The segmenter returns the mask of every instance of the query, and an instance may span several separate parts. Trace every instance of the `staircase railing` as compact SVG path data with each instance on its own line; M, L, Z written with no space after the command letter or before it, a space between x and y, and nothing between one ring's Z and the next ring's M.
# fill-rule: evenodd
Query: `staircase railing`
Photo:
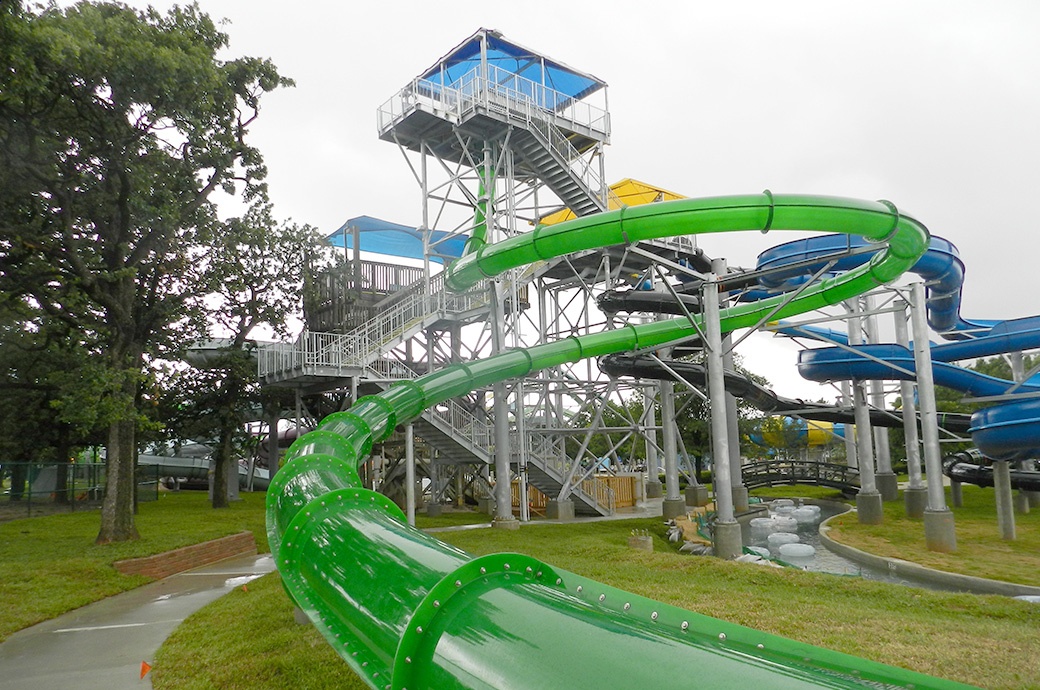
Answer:
M430 278L428 293L424 280L410 287L405 294L370 321L344 334L304 331L294 343L265 345L258 351L258 374L263 377L308 366L332 369L362 368L381 356L387 349L413 329L441 316L462 315L489 307L491 292L487 281L482 281L466 292L458 293L447 290L444 284L446 274L442 272ZM510 291L513 284L525 284L545 262L535 262L511 273L505 288Z
M491 462L494 452L494 429L488 420L472 413L453 398L426 410L424 416L435 422L439 421L450 429L454 438L463 440L473 448L485 454L487 461ZM562 483L570 470L570 461L560 457L557 443L560 438L529 430L527 436L528 463L533 462ZM585 478L573 487L572 492L579 494L585 500L612 514L616 509L616 498L614 490L606 483L594 476ZM379 378L390 381L417 378L419 374L404 363L381 357L367 367L371 378ZM516 431L510 433L510 444L512 448L521 448Z
M474 448L490 457L493 452L493 429L487 422L465 408L455 398L426 409L423 415L441 422L449 428L455 438L461 438ZM381 357L367 367L371 378L382 378L388 380L402 380L418 378L419 374L404 363Z
M559 443L563 437L535 430L528 430L527 435L529 456L528 461L535 460L537 465L547 472L552 474L562 484L572 469L573 460L560 452ZM580 495L587 501L612 514L616 511L616 496L614 490L605 482L590 473L572 486L571 491Z
M575 179L584 189L582 190L600 211L606 210L607 206L602 197L602 193L606 186L590 159L580 153L563 133L549 121L535 117L528 120L529 129L546 149L570 171Z

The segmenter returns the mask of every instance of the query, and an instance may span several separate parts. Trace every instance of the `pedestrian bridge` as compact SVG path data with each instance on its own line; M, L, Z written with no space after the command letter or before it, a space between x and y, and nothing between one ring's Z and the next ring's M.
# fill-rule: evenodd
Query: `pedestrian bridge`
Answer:
M838 464L822 462L797 460L770 460L743 465L742 470L743 484L749 489L771 486L805 484L832 487L850 495L859 491L859 474L858 469Z

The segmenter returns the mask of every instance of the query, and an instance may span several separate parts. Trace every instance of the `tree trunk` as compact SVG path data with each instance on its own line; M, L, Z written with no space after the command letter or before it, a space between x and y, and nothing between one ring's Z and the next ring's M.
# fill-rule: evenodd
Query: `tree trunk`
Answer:
M214 470L212 504L212 508L225 508L229 507L228 496L228 466L232 448L231 435L222 430L214 457Z
M101 510L101 527L96 540L97 544L134 540L139 539L134 520L134 497L135 489L134 462L136 454L135 439L136 419L114 421L110 426L107 448L106 485Z
M64 433L56 450L57 461L56 470L55 497L55 502L59 504L66 505L70 503L72 498L70 488L68 482L70 470L70 460L69 462L70 448Z

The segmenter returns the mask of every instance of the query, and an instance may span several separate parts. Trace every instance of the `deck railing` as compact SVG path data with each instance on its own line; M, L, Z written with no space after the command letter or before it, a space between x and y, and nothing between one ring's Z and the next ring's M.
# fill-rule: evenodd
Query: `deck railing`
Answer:
M482 76L478 67L461 77L452 85L443 85L433 80L416 78L380 106L377 112L377 124L380 135L384 134L408 114L419 108L438 114L458 119L475 103L489 103L489 93L509 94L514 105L510 110L520 115L528 108L537 108L542 119L552 119L563 125L585 130L604 140L609 139L610 125L609 112L586 101L577 100L550 87L512 73L489 64L487 75Z

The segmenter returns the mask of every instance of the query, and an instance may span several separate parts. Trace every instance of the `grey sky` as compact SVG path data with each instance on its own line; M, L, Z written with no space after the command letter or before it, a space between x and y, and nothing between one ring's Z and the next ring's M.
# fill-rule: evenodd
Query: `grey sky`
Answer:
M607 81L614 134L606 158L608 180L632 177L690 196L758 192L815 193L890 200L960 247L968 269L963 312L969 318L1010 318L1038 313L1036 202L1040 188L1040 4L1029 1L812 1L618 3L529 0L523 3L421 2L366 3L199 0L205 12L230 19L231 55L269 56L298 86L269 96L252 135L266 157L276 214L332 231L349 217L365 214L403 223L418 223L420 193L396 147L375 138L375 108L480 26L497 29L513 40ZM732 264L751 265L759 251L791 237L756 234L706 238L700 243L711 256L726 256ZM756 363L761 344L744 354L786 394L815 395L815 385L800 385L794 372Z

